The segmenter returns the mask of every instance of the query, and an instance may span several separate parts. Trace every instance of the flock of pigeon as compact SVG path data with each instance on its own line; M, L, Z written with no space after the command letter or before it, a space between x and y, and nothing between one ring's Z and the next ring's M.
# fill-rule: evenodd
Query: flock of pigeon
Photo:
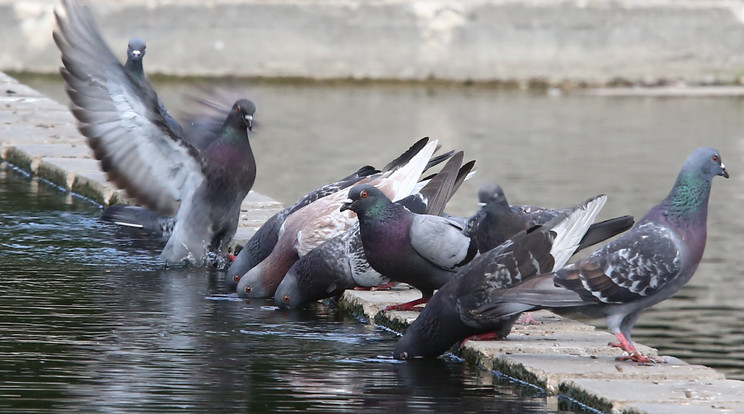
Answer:
M538 309L603 317L629 360L645 363L658 361L637 352L630 331L643 310L673 295L692 277L704 253L708 203L713 176L729 176L716 149L698 148L687 158L668 196L636 223L629 215L593 223L607 199L603 194L564 210L509 205L500 186L486 183L478 193L482 207L472 218L450 217L444 207L463 181L473 175L474 160L465 164L462 151L437 155L438 141L423 138L381 169L365 166L336 182L320 187L270 218L235 257L228 258L227 249L236 231L241 204L256 178L256 165L249 141L256 106L247 99L237 100L229 109L207 100L201 101L210 112L178 122L166 110L143 72L144 40L136 38L129 42L126 64L122 65L104 42L87 6L76 0L62 0L64 14L56 14L58 27L53 36L63 58L61 71L79 128L111 181L143 206L110 206L101 217L119 224L138 227L168 239L160 256L167 266L187 261L199 265L226 266L238 296L252 298L272 297L280 307L297 308L355 287L379 288L403 281L421 291L421 299L387 309L422 311L395 347L394 357L402 359L438 357L459 341L475 336L506 338L520 314ZM572 265L567 263L575 252L621 234L615 239ZM441 165L439 172L422 177L428 169Z

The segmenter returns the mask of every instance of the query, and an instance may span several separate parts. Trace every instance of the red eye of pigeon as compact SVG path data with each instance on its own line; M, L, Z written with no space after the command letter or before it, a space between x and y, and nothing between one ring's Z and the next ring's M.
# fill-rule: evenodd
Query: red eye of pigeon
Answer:
M360 193L360 197L363 198L367 198L368 196L368 192L365 190L364 190Z
M241 276L239 275L235 275L233 279L234 279L234 282L239 282L241 278Z
M719 157L716 155L715 154L712 158L712 161L717 163L719 161Z

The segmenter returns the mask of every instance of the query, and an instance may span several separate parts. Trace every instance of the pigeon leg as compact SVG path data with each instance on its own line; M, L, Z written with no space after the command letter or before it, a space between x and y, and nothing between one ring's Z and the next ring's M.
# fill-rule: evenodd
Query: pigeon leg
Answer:
M422 298L408 302L397 305L390 305L383 310L390 311L394 310L399 311L420 311L423 309L415 306L427 303L431 297L425 297L427 298L422 297Z
M472 335L462 340L460 344L461 347L465 345L466 342L471 340L474 341L485 341L502 340L506 338L500 335L495 332L490 332L488 333Z
M516 323L518 323L524 325L541 325L541 322L537 320L532 317L531 312L526 312L518 319Z
M640 353L630 341L621 333L617 333L616 336L620 342L612 342L607 345L618 347L629 354L624 356L615 358L620 361L624 361L629 360L634 362L647 364L652 363L664 363L665 361L660 358L650 358Z

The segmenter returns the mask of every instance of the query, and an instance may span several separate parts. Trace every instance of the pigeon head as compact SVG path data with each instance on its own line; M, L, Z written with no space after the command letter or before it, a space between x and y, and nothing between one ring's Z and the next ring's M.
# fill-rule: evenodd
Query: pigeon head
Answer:
M256 105L251 101L247 99L241 99L236 101L232 108L231 113L238 115L241 121L248 130L252 130L253 126L253 117L255 113L256 109Z
M707 214L707 206L713 177L717 176L730 177L718 151L712 148L698 148L690 155L685 162L670 193L661 205L668 217L676 217L684 219L694 216L702 215L704 218Z
M146 45L145 40L141 38L136 37L129 40L127 52L128 60L141 61L144 56L146 52Z
M302 293L298 286L298 279L291 269L290 269L277 288L274 297L274 301L277 306L281 308L286 308L295 309L304 303L304 301Z
M349 192L349 200L342 205L341 210L342 211L350 210L356 213L361 218L369 214L374 214L374 211L379 210L391 202L385 194L371 184L364 184L353 187Z
M479 203L482 207L488 204L492 204L504 205L508 207L508 203L506 199L505 195L500 185L493 183L488 183L481 186L478 191L478 197Z
M683 166L683 171L686 169L693 170L698 169L704 178L711 179L715 176L722 176L729 179L729 175L723 163L719 152L712 148L699 148L690 155Z
M236 288L237 295L242 298L259 298L270 297L269 292L260 277L260 273L254 270L255 268L239 278Z

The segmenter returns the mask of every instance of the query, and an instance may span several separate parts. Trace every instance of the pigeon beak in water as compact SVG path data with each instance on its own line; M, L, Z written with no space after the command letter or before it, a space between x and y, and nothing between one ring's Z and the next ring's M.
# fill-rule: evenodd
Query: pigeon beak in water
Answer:
M352 201L353 200L347 199L342 205L340 209L341 212L351 209Z
M251 115L246 115L245 118L247 124L248 130L252 131L253 123L253 116Z

